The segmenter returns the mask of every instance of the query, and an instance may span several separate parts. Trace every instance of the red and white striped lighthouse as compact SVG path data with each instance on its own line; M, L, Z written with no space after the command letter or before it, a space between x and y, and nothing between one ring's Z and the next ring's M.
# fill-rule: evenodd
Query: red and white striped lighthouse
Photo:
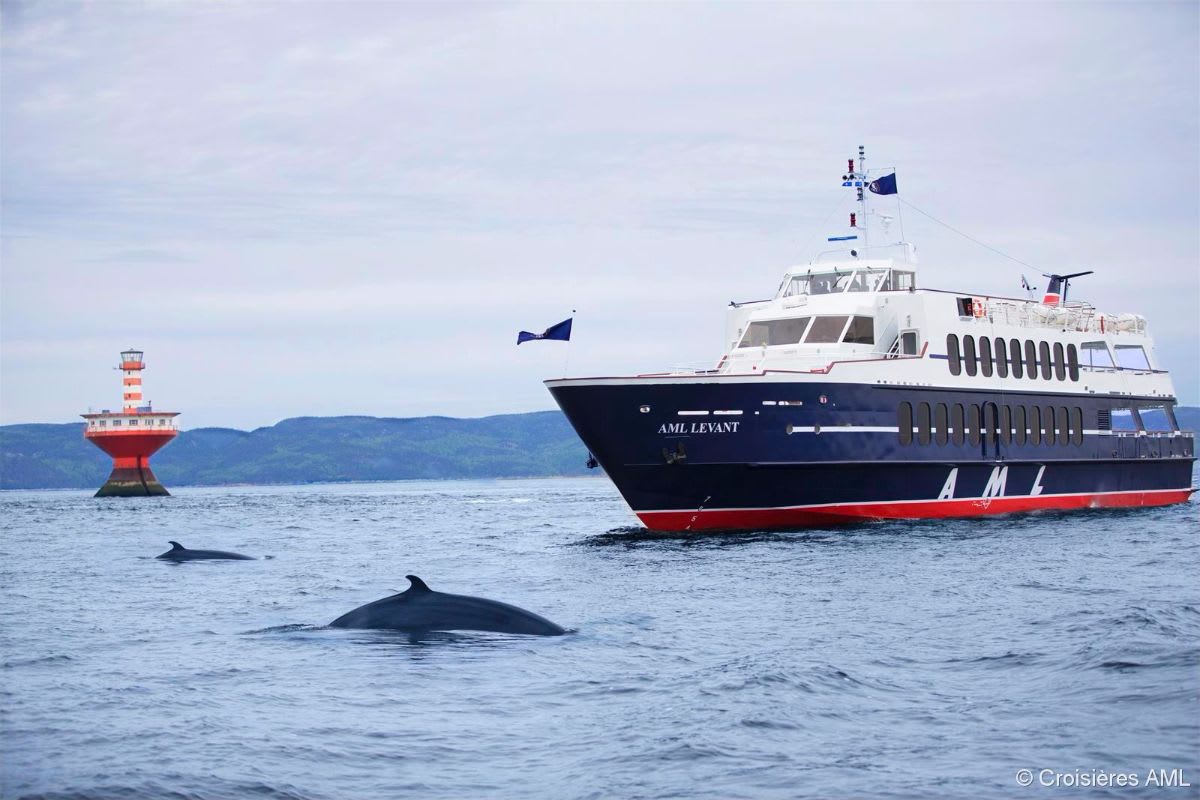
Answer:
M143 397L141 372L144 368L143 351L131 349L121 352L120 370L122 374L123 408L118 414L107 410L82 415L87 422L84 433L86 438L113 458L113 470L107 480L95 496L148 496L169 494L150 469L148 458L178 434L174 419L179 412L156 412Z

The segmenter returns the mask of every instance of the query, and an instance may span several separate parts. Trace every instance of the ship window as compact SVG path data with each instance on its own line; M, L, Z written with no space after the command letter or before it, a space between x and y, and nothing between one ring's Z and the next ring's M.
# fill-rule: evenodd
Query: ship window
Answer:
M1039 406L1033 406L1029 408L1029 442L1033 445L1038 445L1041 441L1041 414Z
M965 367L966 371L969 376L975 376L978 371L974 337L966 334L963 339Z
M1001 444L1008 445L1012 439L1012 409L1007 405L1000 407L1000 424L999 431Z
M811 327L805 340L806 343L835 343L840 341L842 333L847 324L848 316L819 316L814 318Z
M98 423L100 427L105 427L106 425L107 424L105 420L100 420Z
M1069 420L1068 409L1065 407L1058 407L1057 412L1058 434L1058 445L1065 446L1070 442Z
M1115 350L1117 362L1120 367L1124 369L1145 370L1150 370L1150 366L1145 352L1142 346L1138 345L1115 345Z
M122 421L118 419L114 419L112 422L113 426L120 426L122 425Z
M962 445L965 439L964 423L965 425L964 409L962 404L955 404L952 408L952 429L951 434L954 445Z
M800 342L810 317L793 318L751 322L738 348L795 344Z
M934 421L935 429L935 440L938 445L943 445L947 444L948 438L948 411L946 403L938 403L935 408L935 417Z
M1025 359L1026 369L1028 376L1031 380L1036 380L1038 371L1037 366L1037 356L1035 343L1031 340L1025 340Z
M903 271L893 271L892 276L892 288L899 290L909 290L915 287L915 276L913 272Z
M969 438L969 441L972 446L978 446L980 442L980 407L976 404L967 405L967 418L966 427Z
M1028 432L1026 425L1026 410L1024 406L1017 406L1013 409L1015 433L1015 443L1019 446L1026 444Z
M1071 426L1073 443L1077 446L1082 445L1083 441L1083 422L1082 409L1078 407L1074 407L1071 411Z
M959 340L956 334L951 333L947 335L947 353L950 373L956 376L960 375L962 370L961 357L959 346Z
M995 340L995 366L997 375L1001 378L1006 378L1008 375L1008 367L1006 343L1002 337Z
M996 443L996 435L997 423L996 404L988 402L983 404L983 430L984 440L987 446L994 447Z
M1081 364L1088 368L1110 368L1115 367L1106 345L1103 341L1083 342L1081 349Z
M1054 407L1050 406L1043 407L1042 416L1043 427L1042 432L1042 440L1044 445L1054 445L1056 434L1056 423Z
M862 344L874 344L873 323L873 318L869 316L856 316L851 319L850 324L843 339L844 342Z
M825 274L796 276L792 277L782 294L785 297L800 295L819 295L842 292L850 277L850 273L842 275L827 273Z
M1052 373L1052 365L1050 359L1050 348L1048 342L1042 341L1039 345L1039 363L1041 371L1041 376L1043 380L1050 380Z
M1143 406L1139 407L1138 412L1145 430L1150 431L1159 432L1172 431L1174 428L1164 406L1160 405L1153 406Z
M1064 349L1061 341L1054 343L1054 359L1053 363L1055 378L1059 381L1063 381L1066 379L1065 368Z
M972 298L968 297L959 297L957 300L958 313L960 317L967 318L972 316Z
M993 367L991 341L989 337L984 336L979 339L979 353L981 365L981 372L984 377L991 377L993 373Z
M1133 409L1127 408L1115 408L1111 410L1111 430L1123 432L1136 432L1139 428L1138 422L1134 414Z
M1019 339L1011 339L1010 342L1012 374L1015 378L1023 378L1021 347Z
M1075 344L1072 343L1067 345L1067 361L1069 377L1071 381L1076 382L1079 380L1079 365L1078 352Z
M920 445L927 445L930 443L930 430L931 426L930 409L930 404L926 402L922 402L917 405L915 422L917 431L917 440Z
M901 445L910 445L913 439L912 420L912 405L908 402L901 402L898 407L897 417L898 415L899 441Z

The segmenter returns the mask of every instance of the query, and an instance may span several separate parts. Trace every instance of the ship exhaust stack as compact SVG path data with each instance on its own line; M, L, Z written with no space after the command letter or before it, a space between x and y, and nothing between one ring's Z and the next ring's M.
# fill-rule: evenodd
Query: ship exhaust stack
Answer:
M144 368L143 351L129 349L121 353L120 371L122 375L123 406L120 412L105 411L82 415L86 422L83 436L113 458L113 469L104 485L96 492L96 497L164 496L169 494L150 469L149 458L178 434L174 419L179 413L154 411L149 402L143 400L141 372Z

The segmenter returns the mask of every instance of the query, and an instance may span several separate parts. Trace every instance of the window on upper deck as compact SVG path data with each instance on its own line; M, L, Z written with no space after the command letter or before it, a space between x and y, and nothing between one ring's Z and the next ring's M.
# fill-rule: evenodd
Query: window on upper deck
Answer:
M840 341L848 320L848 316L819 316L813 318L813 323L805 339L805 343L835 343Z
M830 273L793 276L787 283L782 293L783 298L800 295L820 295L843 292L846 284L838 285L839 280L848 281L852 274L848 272L843 274Z
M1115 366L1105 342L1101 341L1083 342L1080 348L1080 362L1083 367L1090 368L1111 368Z
M809 321L810 317L799 317L777 320L757 321L750 323L742 339L738 344L739 348L793 344L800 343Z
M854 316L843 338L843 342L862 344L874 344L873 322L873 318L868 316Z
M1122 369L1146 370L1150 370L1150 366L1145 351L1143 347L1139 345L1114 345L1117 363Z
M1140 406L1138 410L1140 418L1146 431L1157 432L1165 432L1177 430L1165 406L1161 405L1153 405L1149 406Z

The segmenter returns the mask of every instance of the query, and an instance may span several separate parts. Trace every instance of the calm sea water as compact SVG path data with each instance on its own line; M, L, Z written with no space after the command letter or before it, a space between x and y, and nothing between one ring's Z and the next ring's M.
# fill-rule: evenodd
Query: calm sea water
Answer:
M958 522L882 523L837 530L666 538L647 535L603 478L175 490L173 498L96 500L83 491L2 493L0 795L75 798L627 798L1196 796L1200 786L1200 544L1196 503L1156 510L1051 514ZM326 629L327 622L358 605L406 588L410 571L437 589L510 601L578 631L559 639L447 633L415 642L400 634ZM175 565L155 560L169 540L272 558ZM1055 775L1136 774L1138 790L1040 786ZM1179 770L1192 788L1146 788L1148 770ZM1035 786L1017 786L1019 769L1033 770Z

